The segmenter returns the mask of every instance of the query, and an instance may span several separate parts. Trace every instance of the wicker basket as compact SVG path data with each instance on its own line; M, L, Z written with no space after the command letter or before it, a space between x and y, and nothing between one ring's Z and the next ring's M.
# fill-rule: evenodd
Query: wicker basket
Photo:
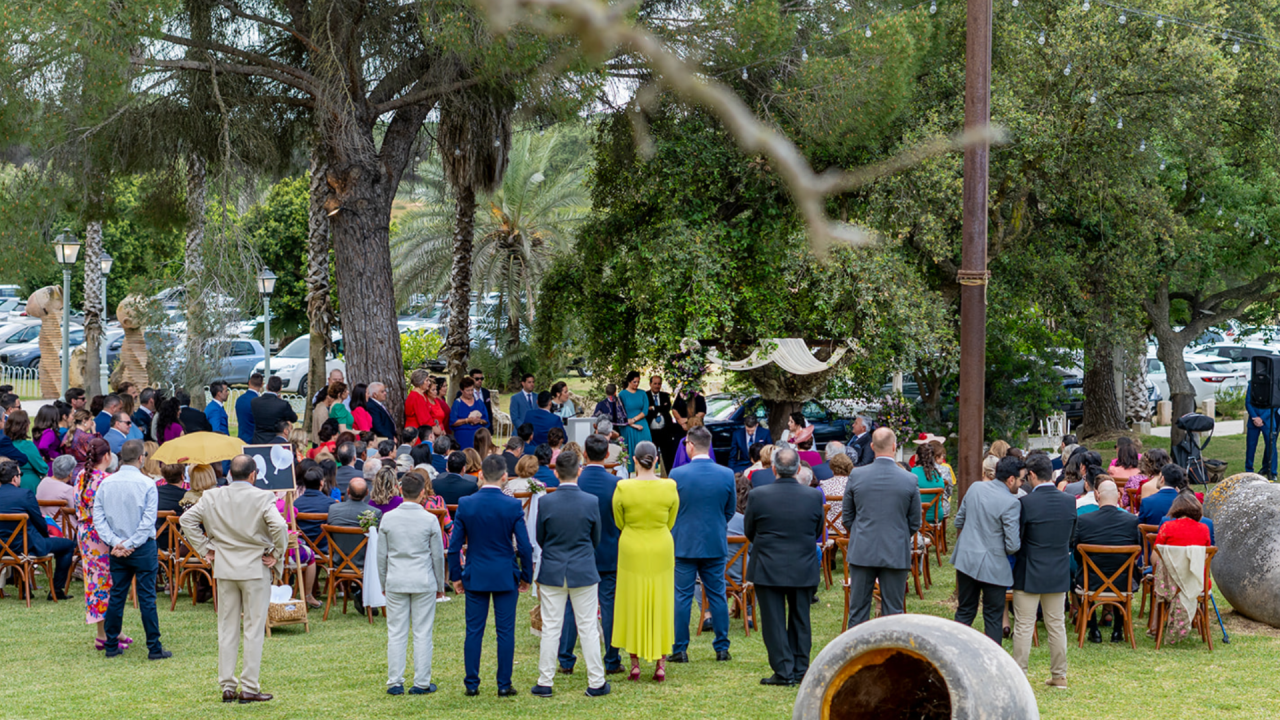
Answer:
M305 632L309 632L308 606L303 593L300 576L301 566L294 574L296 585L296 598L280 603L269 603L266 630L267 637L271 637L272 628L284 625L303 624ZM297 537L291 535L288 542L286 554L284 562L287 563L290 556L297 556ZM279 579L279 567L273 569L273 578Z

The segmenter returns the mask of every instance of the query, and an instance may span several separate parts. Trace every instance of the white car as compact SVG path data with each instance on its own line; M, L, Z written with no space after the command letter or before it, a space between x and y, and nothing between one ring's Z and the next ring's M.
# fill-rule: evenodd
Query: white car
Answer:
M271 375L281 377L283 383L282 391L306 395L308 390L308 381L310 342L310 334L297 337L271 358ZM335 336L336 355L331 351L326 357L326 373L336 369L345 372L345 362L337 356L343 353L343 345L341 336ZM264 363L260 362L253 367L253 372L263 373Z
M1280 355L1280 347L1256 343L1223 343L1201 348L1198 353L1205 355L1214 355L1229 362L1234 370L1250 375L1252 358L1261 355Z
M1239 371L1233 367L1231 362L1217 355L1197 354L1185 354L1183 358L1184 365L1195 393L1195 402L1200 403L1208 399L1213 399L1219 389L1231 387L1245 387L1248 382L1248 373ZM1156 356L1154 352L1150 352L1146 359L1148 377L1163 398L1171 400L1165 366Z

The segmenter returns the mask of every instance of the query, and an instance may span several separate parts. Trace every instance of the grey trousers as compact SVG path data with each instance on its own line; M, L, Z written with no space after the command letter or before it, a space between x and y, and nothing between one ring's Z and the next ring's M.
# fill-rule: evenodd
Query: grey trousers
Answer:
M436 592L422 593L385 592L388 635L387 653L388 659L388 688L403 684L406 665L407 644L411 628L414 642L414 686L426 689L431 683L431 671L433 648L433 632L436 609Z

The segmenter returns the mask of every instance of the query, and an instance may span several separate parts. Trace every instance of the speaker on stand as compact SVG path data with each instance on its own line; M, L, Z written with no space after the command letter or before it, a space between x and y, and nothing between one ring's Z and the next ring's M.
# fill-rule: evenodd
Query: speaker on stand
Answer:
M1277 412L1280 407L1280 355L1260 355L1252 357L1248 396L1249 402L1255 409L1269 411L1269 417L1266 428L1267 441L1264 451L1263 465L1265 470L1264 475L1271 481L1275 481L1275 474L1271 471L1277 436L1277 424L1280 419Z

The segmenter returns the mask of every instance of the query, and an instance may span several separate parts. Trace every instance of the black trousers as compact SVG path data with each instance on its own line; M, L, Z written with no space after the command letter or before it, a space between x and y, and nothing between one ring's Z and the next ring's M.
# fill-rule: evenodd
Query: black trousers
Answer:
M754 590L760 617L760 629L767 652L769 663L775 674L783 678L798 680L807 672L812 641L810 617L810 608L816 587L789 587L756 585Z
M958 604L955 616L956 621L971 627L976 617L979 602L981 598L985 634L999 645L1003 642L1003 617L1007 588L1003 586L981 582L957 570L956 577Z
M879 579L883 615L901 614L905 612L906 583L910 573L910 569L901 569L859 566L850 564L849 568L850 586L850 612L847 626L851 628L870 619L871 607L876 580Z

